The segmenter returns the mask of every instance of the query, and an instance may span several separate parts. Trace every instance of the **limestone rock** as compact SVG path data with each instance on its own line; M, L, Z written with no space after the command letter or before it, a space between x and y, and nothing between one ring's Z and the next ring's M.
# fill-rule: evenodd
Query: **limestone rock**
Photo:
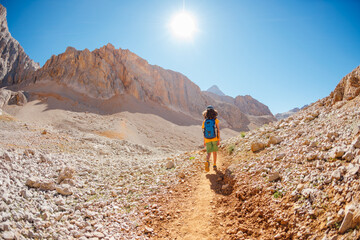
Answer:
M1 108L8 103L11 97L11 91L9 90L4 89L6 88L1 88L0 91L0 108Z
M282 138L277 136L270 136L268 143L268 145L274 145L279 144L282 140Z
M346 152L343 156L343 159L347 161L349 161L353 160L355 156L354 155L353 153L349 151L350 152Z
M16 239L15 234L13 232L9 231L6 231L2 233L2 238L5 240L11 240Z
M341 171L337 169L338 170L333 171L331 175L332 178L338 180L340 180L341 176Z
M336 158L340 158L345 154L345 150L341 148L336 148L334 151L334 153L333 157Z
M6 17L7 13L6 8L0 4L0 24L1 28L0 33L0 86L10 85L21 82L24 78L30 75L39 68L39 64L30 59L18 42L11 35L9 31Z
M349 204L345 207L345 216L340 227L339 232L341 234L347 231L348 229L353 228L360 223L360 211L359 204L354 202Z
M280 173L279 172L276 172L269 174L269 181L271 182L275 181L280 180L281 176L280 178Z
M266 145L265 143L261 142L253 142L251 145L251 151L253 152L257 152L262 150L265 149Z
M360 166L357 164L353 165L355 164L349 164L349 166L347 168L347 172L350 176L354 175L358 173L360 169Z
M353 145L354 148L360 148L360 137L358 137L358 138L354 140Z
M57 179L58 184L59 184L63 181L67 179L72 179L75 172L75 170L69 167L65 167L63 168L62 168L58 177L58 181Z
M166 164L166 169L170 169L175 167L175 165L173 161L168 161Z
M344 77L336 87L335 89L330 95L333 104L340 101L345 100L350 100L354 98L360 94L360 66L356 68L350 73Z
M70 186L66 184L64 184L58 187L56 187L56 190L59 194L64 195L72 195L73 193Z
M16 100L16 104L20 106L22 106L26 104L27 103L27 99L23 92L19 91L15 94Z
M53 181L49 179L43 179L41 180L37 178L33 177L30 178L26 180L26 186L33 188L39 188L41 190L53 190L55 189L55 185Z

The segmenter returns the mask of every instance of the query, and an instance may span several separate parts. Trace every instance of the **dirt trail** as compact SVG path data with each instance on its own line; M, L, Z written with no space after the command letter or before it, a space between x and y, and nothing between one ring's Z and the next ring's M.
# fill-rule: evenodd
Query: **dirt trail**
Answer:
M212 159L211 162L211 168L210 172L205 172L204 169L203 162L199 163L199 174L195 178L190 180L188 185L179 186L179 189L174 191L179 192L168 202L166 208L174 212L173 217L169 222L164 222L155 230L159 233L157 239L177 239L192 240L221 239L221 237L225 235L224 231L224 227L219 224L221 221L218 210L215 206L217 197L221 196L221 191L223 184L223 171L225 163L221 154L219 154L217 164L219 170L215 171L212 168ZM189 195L185 194L190 191Z

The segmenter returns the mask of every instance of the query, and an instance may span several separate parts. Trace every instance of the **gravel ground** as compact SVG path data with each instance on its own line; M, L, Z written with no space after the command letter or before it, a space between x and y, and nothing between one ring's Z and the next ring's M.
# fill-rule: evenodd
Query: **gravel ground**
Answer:
M142 224L142 213L144 208L148 208L152 198L167 191L174 185L181 181L184 173L194 174L186 170L191 163L189 154L165 151L131 143L125 140L115 139L77 130L55 128L50 125L26 124L17 120L1 111L0 120L0 235L4 239L148 239L147 232L152 230Z

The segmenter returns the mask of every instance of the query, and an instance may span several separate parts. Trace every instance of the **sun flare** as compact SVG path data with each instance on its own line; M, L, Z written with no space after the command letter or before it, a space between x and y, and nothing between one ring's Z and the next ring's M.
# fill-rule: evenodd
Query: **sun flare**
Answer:
M192 38L196 30L196 23L194 17L187 12L183 11L174 16L172 19L170 26L173 33L176 37L187 39Z

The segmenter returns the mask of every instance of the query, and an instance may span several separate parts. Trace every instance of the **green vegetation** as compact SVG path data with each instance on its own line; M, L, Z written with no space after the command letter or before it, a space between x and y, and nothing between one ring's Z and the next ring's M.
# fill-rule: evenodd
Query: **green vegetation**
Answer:
M189 160L191 160L195 159L195 157L190 157Z
M341 222L335 222L335 228L338 229L340 228L341 224Z
M274 198L282 198L283 196L283 194L279 191L275 191L273 195Z
M243 139L246 135L246 133L245 132L241 132L240 135Z
M226 150L228 150L228 154L231 155L235 149L235 145L233 144L227 147L229 148Z

